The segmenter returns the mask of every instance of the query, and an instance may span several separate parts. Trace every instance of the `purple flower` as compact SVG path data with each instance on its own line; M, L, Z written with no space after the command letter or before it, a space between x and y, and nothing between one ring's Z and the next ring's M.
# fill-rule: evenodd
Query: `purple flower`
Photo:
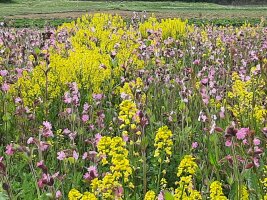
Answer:
M45 151L49 148L49 144L45 143L47 142L40 141L39 147L41 151Z
M162 191L161 191L158 196L158 200L164 200L164 195Z
M253 145L257 145L256 146L261 144L261 142L258 138L254 138L253 143L255 144Z
M14 145L10 144L6 146L6 150L5 153L10 156L14 154L15 150L14 152L13 146Z
M46 121L43 122L43 126L42 135L45 137L53 137L54 136L52 130L51 131L52 127L52 126L50 122Z
M82 120L84 123L88 121L89 119L89 115L85 114L83 115L82 116Z
M260 166L259 161L259 159L255 157L254 156L253 161L255 166L258 167Z
M195 65L199 65L200 64L200 60L198 59L194 61L193 64Z
M56 199L60 199L62 196L62 195L61 191L57 190L59 191L56 191Z
M92 95L94 100L98 101L102 99L103 98L103 94L94 94Z
M97 145L98 143L102 137L100 133L97 133L95 136L95 141Z
M95 178L98 177L98 174L96 166L90 166L87 170L88 172L84 175L84 179L85 179L89 181L90 181Z
M73 158L76 160L78 160L79 156L79 152L78 154L74 149L73 154Z
M236 134L237 138L237 139L242 140L245 138L249 131L249 128L240 128L242 129L238 130Z
M7 92L10 88L10 86L6 83L5 82L2 86L2 91Z
M87 104L89 103L85 103L83 107L83 111L85 112L89 110L88 109L91 107Z
M52 129L52 126L50 122L46 121L44 121L43 124L44 128L48 129Z
M7 75L8 73L8 71L6 70L0 70L0 75L3 77Z
M197 142L193 142L192 144L192 148L195 149L198 147L198 143Z
M64 151L61 151L56 154L58 155L57 158L59 160L64 160L66 157L66 153L65 155Z
M225 143L225 146L230 147L232 145L232 141L231 140L227 140Z
M33 144L34 143L34 139L35 138L31 137L27 140L27 144Z
M84 160L88 157L88 153L86 152L85 152L82 157L83 161Z
M130 139L129 138L127 135L123 135L123 141L126 142Z

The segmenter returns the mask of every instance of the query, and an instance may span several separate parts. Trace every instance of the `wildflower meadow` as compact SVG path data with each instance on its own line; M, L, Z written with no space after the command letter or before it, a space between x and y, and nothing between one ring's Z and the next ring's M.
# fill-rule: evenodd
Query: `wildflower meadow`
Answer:
M105 14L83 15L75 21L61 25L56 28L32 29L0 28L0 35L0 160L0 200L44 200L48 199L77 200L252 200L267 200L267 157L266 153L267 135L267 29L263 21L257 25L245 24L239 27L229 26L216 26L211 24L196 26L178 18L158 19L153 16L149 18L136 14L128 21L117 15Z

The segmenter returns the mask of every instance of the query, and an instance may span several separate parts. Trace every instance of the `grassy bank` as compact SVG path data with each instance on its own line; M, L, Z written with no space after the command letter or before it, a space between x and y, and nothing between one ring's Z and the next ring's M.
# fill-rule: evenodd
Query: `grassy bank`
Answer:
M194 3L172 2L146 2L142 1L120 2L103 1L99 2L95 1L79 1L57 0L53 1L45 0L13 0L12 3L0 3L0 17L17 17L38 18L38 14L43 14L58 13L58 17L60 17L61 13L77 12L108 11L118 10L121 11L145 11L159 13L164 13L181 17L192 18L238 18L243 17L254 18L267 17L267 6L226 6L208 3ZM49 18L49 14L47 17Z

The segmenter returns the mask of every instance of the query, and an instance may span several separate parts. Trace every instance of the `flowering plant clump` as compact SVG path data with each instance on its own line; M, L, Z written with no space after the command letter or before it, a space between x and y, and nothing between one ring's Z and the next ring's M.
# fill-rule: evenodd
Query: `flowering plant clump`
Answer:
M210 188L210 198L213 200L221 199L222 200L227 200L227 199L224 195L222 189L222 185L219 181L215 181L211 183Z
M196 171L198 168L194 158L190 155L186 155L180 163L180 164L178 167L178 169L177 176L180 180L176 183L178 187L175 190L175 196L174 194L175 199L202 199L201 193L194 189L193 182L193 175L195 175Z
M152 200L243 199L267 199L266 147L267 141L267 30L262 23L255 26L244 24L238 27L207 24L201 26L189 25L185 19L159 19L154 16L148 18L144 13L134 13L131 20L124 20L122 16L96 13L82 16L74 21L55 28L45 28L41 30L4 28L0 29L0 178L1 185L0 199L7 200L16 199L125 200L134 200L139 199Z
M172 137L172 133L168 128L167 126L160 127L156 134L154 145L156 149L154 155L154 157L157 157L159 162L163 162L164 161L168 163L169 162L169 158L172 154L172 153L171 149L173 144L171 137ZM163 157L166 160L162 160ZM162 154L164 155L161 155Z

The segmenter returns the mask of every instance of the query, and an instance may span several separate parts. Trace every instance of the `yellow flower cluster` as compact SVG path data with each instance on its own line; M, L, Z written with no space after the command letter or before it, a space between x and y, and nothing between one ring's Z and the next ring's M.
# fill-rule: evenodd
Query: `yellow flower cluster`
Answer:
M227 199L224 195L222 189L222 185L219 181L215 181L211 183L210 188L210 199L213 200L227 200Z
M104 165L109 163L108 158L111 158L111 163L110 169L112 173L115 173L117 178L119 178L123 177L125 183L129 181L129 177L132 173L132 169L129 162L128 157L128 151L126 148L126 144L121 137L114 137L112 138L107 136L103 136L105 137L102 137L97 146L98 150L98 155L102 157L102 164Z
M121 97L123 97L123 99L128 99L132 100L136 99L134 98L137 92L139 93L143 91L142 90L144 86L144 84L141 78L139 77L137 77L136 80L134 80L130 82L125 82L123 86L124 87L120 87L119 90ZM141 95L141 103L145 103L146 97L146 96L143 92Z
M175 200L181 200L179 199L188 200L200 200L203 198L202 197L199 191L195 190L193 184L193 176L198 168L198 167L194 160L196 159L191 156L192 155L186 155L180 163L180 164L178 167L178 171L177 175L179 179L180 178L179 182L175 183L178 185L177 189L175 189L175 195L174 193Z
M194 157L190 155L186 155L180 163L179 168L178 166L178 171L177 176L180 177L181 177L182 174L186 174L193 175L195 174L197 169L198 169L198 167L195 161L195 158Z
M169 37L176 38L180 36L182 36L186 34L187 21L183 21L180 19L162 19L159 23L156 17L150 17L146 22L142 23L139 24L139 29L143 37L147 37L148 36L148 32L146 31L151 30L156 31L161 30L163 39L165 39Z
M242 187L241 194L241 199L244 200L249 200L250 198L249 197L249 193L247 188L244 184Z
M155 200L156 196L155 192L151 190L148 190L150 191L146 192L144 200Z
M122 187L121 180L124 184L128 183L128 187L133 188L133 184L129 181L129 177L132 173L132 169L128 159L128 151L126 148L126 144L121 137L113 137L103 136L100 140L97 146L98 150L98 156L102 158L102 165L106 165L109 164L111 173L106 173L102 180L97 178L93 179L91 184L93 193L98 196L103 196L104 199L114 199L115 190Z
M264 87L264 80L263 80L258 77L254 77L252 73L251 75L251 79L246 81L242 81L238 74L235 71L232 75L233 84L232 87L232 91L228 92L228 97L234 101L234 105L230 106L229 104L227 108L231 111L232 111L234 116L241 121L242 121L242 117L245 114L249 113L251 117L255 119L259 122L261 122L265 119L267 112L262 103L263 98L266 98L264 92L265 91L258 89ZM255 87L256 83L257 81L257 90ZM253 72L253 67L252 70Z
M118 188L122 187L122 184L118 181L116 176L114 174L108 173L102 178L104 179L101 180L97 178L93 179L91 183L92 191L93 193L103 199L108 199L112 200L115 199L115 191L119 189Z
M84 194L82 194L76 189L71 189L68 194L68 196L69 200L97 200L96 196L93 194L89 192L84 192Z
M118 118L123 123L120 125L120 129L125 129L130 128L131 130L135 130L136 128L136 124L140 122L140 119L137 113L138 110L136 104L131 100L123 100L119 106L120 110ZM123 136L128 136L128 131L124 130L126 131L123 131ZM140 131L135 133L138 135L142 134L141 133Z
M144 66L143 61L138 58L139 57L132 52L140 46L136 41L138 36L137 31L132 28L127 26L121 17L104 14L96 14L92 15L86 15L76 21L78 22L65 24L57 30L59 35L61 31L66 31L69 36L68 41L71 48L67 48L65 43L56 42L56 47L49 50L50 58L50 63L48 67L46 62L41 62L30 74L25 73L15 85L12 91L16 94L20 92L25 104L29 106L33 103L34 99L44 97L44 90L47 88L48 99L52 99L60 96L66 87L66 83L76 82L79 88L83 87L83 89L96 93L100 93L113 85L116 77L120 77L123 70L122 66L126 65L134 69L142 69Z
M164 126L159 128L156 134L155 141L154 145L156 149L154 155L154 157L158 158L158 160L160 163L164 160L161 160L164 158L167 163L169 162L169 158L172 154L171 147L172 149L173 142L171 138L173 134L172 134L171 130L169 130L167 126Z

